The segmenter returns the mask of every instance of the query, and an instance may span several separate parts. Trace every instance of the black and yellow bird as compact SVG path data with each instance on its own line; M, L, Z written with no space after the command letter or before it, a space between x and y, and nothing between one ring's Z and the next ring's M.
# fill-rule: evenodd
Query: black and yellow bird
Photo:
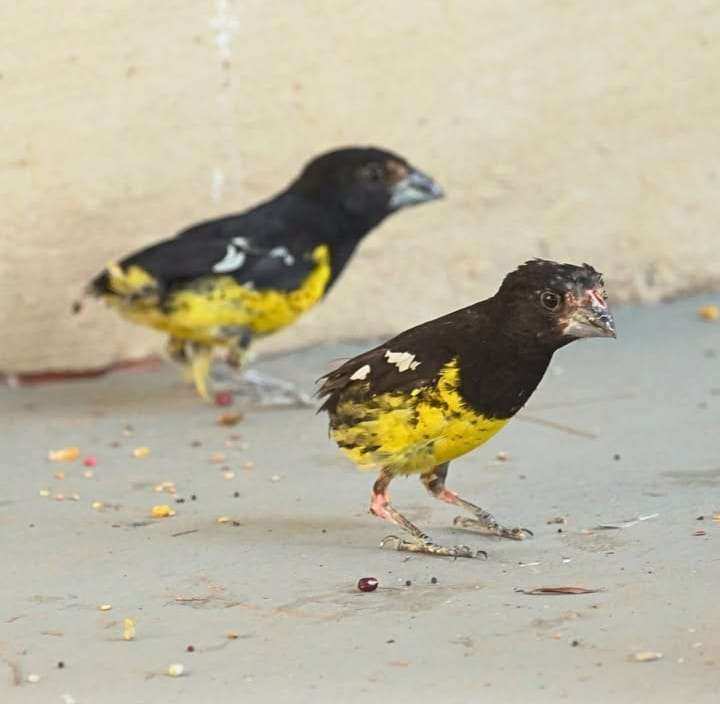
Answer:
M608 307L602 276L589 265L577 266L536 259L528 262L506 276L495 296L408 330L381 345L350 360L326 376L318 394L326 399L321 409L329 413L331 435L347 456L361 468L379 468L379 477L373 487L370 512L403 528L409 536L404 540L392 535L382 542L399 550L468 557L476 555L468 546L443 547L433 541L391 505L387 489L394 476L417 474L431 495L469 512L473 518L457 517L454 525L499 537L523 539L529 531L501 526L489 512L463 499L445 486L449 462L486 442L520 410L539 384L556 350L581 337L615 337L614 321Z
M226 347L228 362L240 367L252 338L272 333L290 324L322 298L340 275L362 238L389 215L405 207L442 197L440 186L401 157L383 149L352 147L328 152L313 159L287 188L271 199L245 212L196 224L169 239L139 251L116 263L112 263L90 283L88 293L101 297L127 319L169 333L168 351L175 360L187 365L199 394L208 399L208 383L213 347Z

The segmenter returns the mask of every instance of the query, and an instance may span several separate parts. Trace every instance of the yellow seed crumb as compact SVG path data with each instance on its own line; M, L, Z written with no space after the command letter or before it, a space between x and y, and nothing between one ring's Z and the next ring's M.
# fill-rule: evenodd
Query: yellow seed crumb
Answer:
M171 507L167 505L156 505L152 507L151 513L152 517L157 518L161 518L170 517L175 515L175 511Z
M219 463L224 462L226 457L224 453L220 452L213 452L210 458L210 461L214 463Z
M123 619L123 639L127 641L134 639L136 634L135 623L134 619L128 618Z
M226 635L227 638L232 640L237 639L239 637L237 633L233 631L229 631Z
M102 604L98 607L100 611L108 611L112 609L112 605L110 604Z
M49 460L57 462L72 461L76 460L80 454L80 449L77 447L68 447L57 450L51 450L48 454Z
M243 468L246 469L250 469L254 468L255 464L254 462L250 461L246 461L245 463L244 461Z
M44 488L39 491L40 496L47 497L49 497L51 494L50 490L46 488Z
M720 308L716 305L705 305L698 309L697 313L701 319L708 321L714 321L720 319Z
M91 507L95 510L100 510L104 508L104 502L100 501L93 501L91 505Z
M184 666L179 663L175 663L168 666L167 674L172 677L177 677L181 676L184 672Z
M222 523L227 523L231 521L231 518L227 516L221 516L216 519L217 523L224 524Z
M226 471L223 473L223 477L227 480L233 479L235 476L235 472L233 471Z
M137 447L132 451L133 457L140 459L147 457L150 453L150 448L146 447Z

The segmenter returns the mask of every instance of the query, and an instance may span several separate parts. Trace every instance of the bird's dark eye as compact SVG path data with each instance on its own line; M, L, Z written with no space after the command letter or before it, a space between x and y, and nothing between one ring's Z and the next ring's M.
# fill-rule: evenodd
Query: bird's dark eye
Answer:
M560 296L556 293L551 291L545 291L541 293L540 300L542 306L548 310L553 311L557 309L560 304L561 300Z
M361 168L359 174L362 179L371 182L376 182L381 181L384 177L384 171L381 165L376 163L370 163Z

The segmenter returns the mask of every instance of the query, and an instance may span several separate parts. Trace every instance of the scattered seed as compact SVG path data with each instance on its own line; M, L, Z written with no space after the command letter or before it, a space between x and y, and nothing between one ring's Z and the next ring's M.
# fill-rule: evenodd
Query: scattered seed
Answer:
M405 582L405 586L409 587L409 586L413 585L412 584L411 580L406 580Z
M172 677L178 677L184 674L184 666L179 663L175 663L168 666L167 674Z
M366 592L371 592L376 590L379 583L377 579L373 577L360 578L357 584L357 588L361 591Z
M199 440L194 440L190 442L191 447L198 447L202 446L202 442Z
M93 478L94 476L94 472L91 470L85 470L83 473L83 477L86 478Z
M83 465L87 467L95 467L97 464L97 458L94 456L87 456L83 461Z
M75 492L67 496L67 499L73 501L79 501L80 499L80 495Z
M180 497L181 498L176 498L175 501L176 503L181 504L185 502L185 499Z
M186 647L186 651L191 653L195 651L195 647L193 645L189 645Z
M270 477L271 482L273 482L275 483L280 481L281 479L280 475L275 474Z
M226 516L221 516L216 519L216 522L222 524L230 522L232 520L230 517Z
M65 668L65 664L64 661L58 661L57 666L58 669L63 669Z
M564 525L567 523L567 519L564 517L560 516L556 516L551 518L546 521L546 524L550 525L555 524L559 524Z
M696 536L704 536L707 534L705 530L703 529L698 529L694 531L693 535Z
M580 644L581 643L577 640L573 640L571 643L571 646L574 647L578 647Z
M192 501L196 501L197 499L197 498L196 494L192 494L190 497L191 502Z
M234 499L235 498L239 498L240 497L240 493L237 491L236 490L233 494Z
M93 501L91 505L91 507L95 510L102 510L105 506L104 502L100 501Z
M167 505L154 505L151 510L151 516L154 518L160 518L171 517L175 515L175 511L171 507Z
M716 305L706 305L699 308L697 312L699 317L704 320L709 321L714 321L720 319L720 308Z
M630 659L636 662L647 662L659 660L663 657L663 653L648 651L642 651L633 654Z
M438 582L438 581L437 577L432 576L430 581L432 585L433 584L437 584Z
M239 636L236 632L232 631L228 631L230 632L227 632L226 637L231 640L234 640L239 638Z
M235 476L235 472L233 471L225 471L223 474L224 479L229 480L234 478Z
M141 459L147 457L150 453L150 448L146 447L138 447L133 450L132 455L134 458Z
M214 402L218 406L229 406L233 404L234 400L232 393L228 391L223 391L215 394Z
M243 468L248 470L254 468L255 464L255 463L251 461L247 461L243 463Z
M51 450L48 454L49 461L61 462L74 461L79 457L80 451L78 447L68 447L58 450Z
M110 604L102 604L98 607L100 611L108 611L112 609L112 605Z
M64 501L65 498L64 494L60 493L58 493L53 496L54 500L59 501Z
M501 451L497 453L496 458L499 461L503 462L508 460L509 459L509 455L506 451Z
M134 619L128 618L123 619L123 639L127 641L133 640L136 634L135 623Z
M616 461L620 461L621 459L621 455L617 453L613 455L613 460Z
M209 460L213 463L221 463L225 461L226 457L224 453L220 452L213 452Z
M32 673L27 675L27 681L30 683L37 683L40 681L40 677L38 674Z
M242 421L244 417L242 413L236 412L224 412L218 416L217 423L222 426L233 426Z
M50 490L46 488L44 488L39 491L39 495L45 497L49 497L51 494Z
M54 478L60 480L64 480L65 478L65 473L62 471L58 471L53 474Z

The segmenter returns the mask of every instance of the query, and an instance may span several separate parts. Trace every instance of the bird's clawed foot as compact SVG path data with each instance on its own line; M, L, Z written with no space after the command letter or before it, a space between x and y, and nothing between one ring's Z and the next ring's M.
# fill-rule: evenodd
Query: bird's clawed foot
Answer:
M515 540L523 540L534 535L529 529L516 527L511 529L501 525L495 521L488 521L481 518L470 518L462 516L456 516L453 522L454 526L462 529L471 530L480 534Z
M477 551L468 546L463 545L451 546L442 546L435 543L428 539L404 539L394 535L389 535L380 542L380 548L394 550L429 554L441 556L472 558L482 557L487 558L487 553L481 550Z

